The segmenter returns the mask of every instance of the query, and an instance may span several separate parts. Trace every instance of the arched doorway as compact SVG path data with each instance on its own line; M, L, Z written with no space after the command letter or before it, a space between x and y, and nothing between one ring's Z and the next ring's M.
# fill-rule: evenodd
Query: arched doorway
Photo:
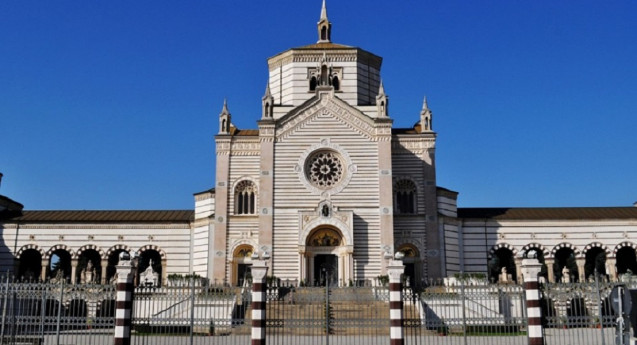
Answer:
M21 280L26 280L30 281L39 279L41 277L42 263L42 255L39 250L33 249L27 249L21 253L19 258L18 277Z
M558 282L577 282L579 279L579 271L575 257L575 253L573 249L569 247L563 247L558 250L554 253L555 261L553 266L555 281ZM568 273L568 277L564 276Z
M494 251L488 265L489 280L495 283L500 282L505 283L517 280L516 267L513 252L509 248L501 247Z
M137 275L137 281L139 285L159 287L162 283L163 274L162 269L162 261L161 254L157 250L153 249L147 249L142 251L139 257L139 261ZM142 279L143 277L153 277L152 281L148 279ZM155 276L156 273L156 279L154 278Z
M599 247L592 247L586 251L585 258L585 279L587 280L594 275L595 271L601 276L607 276L606 267L606 253L604 249Z
M543 277L548 280L549 279L547 266L545 262L545 254L543 248L534 246L526 246L523 250L523 256L524 258L528 257L529 253L534 252L536 257L536 258L542 266L540 271L538 275L539 277Z
M621 275L629 273L629 274L633 275L637 274L637 256L634 248L630 246L625 246L617 250L616 256L616 260L617 274Z
M51 279L55 279L56 281L69 280L72 274L72 268L71 261L72 257L68 250L62 249L56 249L49 255L48 278Z
M254 249L251 245L243 244L238 246L233 252L232 267L232 275L231 280L233 285L242 286L247 283L251 282L252 278L251 272L252 262L252 256Z
M399 247L397 251L403 254L404 256L402 261L405 267L404 274L405 281L412 287L416 287L421 278L420 273L420 255L418 250L415 245L409 244L404 244Z
M93 249L84 249L80 254L78 258L78 262L76 271L75 275L75 282L83 284L100 283L102 270L101 263L101 255L97 250Z
M302 271L306 274L302 275L308 285L323 285L340 286L348 284L351 279L351 267L352 263L351 252L348 248L340 231L332 227L326 226L321 226L312 231L307 237L304 256L303 254Z
M116 249L111 249L107 254L106 280L105 282L108 283L112 281L115 277L116 273L116 267L119 262L119 255L123 252L130 252L125 248L118 248Z

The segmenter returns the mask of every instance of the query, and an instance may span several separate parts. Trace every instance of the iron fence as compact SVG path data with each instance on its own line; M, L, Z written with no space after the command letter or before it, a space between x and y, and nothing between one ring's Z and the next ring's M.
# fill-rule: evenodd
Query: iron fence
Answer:
M9 277L2 277L0 281L0 308L2 312L2 325L0 331L0 344L112 344L115 312L115 291L114 286L89 284L81 285L69 285L64 280L50 282L16 281Z

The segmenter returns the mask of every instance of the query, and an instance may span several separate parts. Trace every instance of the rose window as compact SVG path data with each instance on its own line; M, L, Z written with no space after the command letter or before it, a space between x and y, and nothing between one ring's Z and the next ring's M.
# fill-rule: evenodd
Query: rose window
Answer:
M319 151L308 158L306 166L306 175L311 184L322 189L328 189L333 187L340 182L344 174L343 164L339 156L335 152L327 151Z

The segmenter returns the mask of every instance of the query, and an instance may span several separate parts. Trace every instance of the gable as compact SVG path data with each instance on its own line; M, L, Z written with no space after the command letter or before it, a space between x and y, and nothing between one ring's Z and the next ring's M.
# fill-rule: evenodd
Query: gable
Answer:
M377 136L391 129L384 126L378 127L376 121L332 94L334 92L319 92L318 95L309 100L281 118L278 123L275 134L277 141L284 141L291 135L311 122L323 119L332 118L343 124L348 128L358 133L371 141L376 141Z

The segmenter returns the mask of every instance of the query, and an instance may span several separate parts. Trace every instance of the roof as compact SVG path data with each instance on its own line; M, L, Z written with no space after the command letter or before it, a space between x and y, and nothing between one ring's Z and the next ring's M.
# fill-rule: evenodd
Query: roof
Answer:
M292 49L360 49L358 48L341 44L338 44L330 42L323 42L319 43L316 43L294 48Z
M24 211L22 216L11 219L11 221L28 222L59 223L92 223L96 222L105 223L165 223L169 222L174 223L186 223L191 221L194 216L194 210L126 210L122 211L104 210L63 210L41 211Z
M590 220L613 219L637 219L637 207L565 207L563 208L458 208L458 218L485 218L497 220Z

